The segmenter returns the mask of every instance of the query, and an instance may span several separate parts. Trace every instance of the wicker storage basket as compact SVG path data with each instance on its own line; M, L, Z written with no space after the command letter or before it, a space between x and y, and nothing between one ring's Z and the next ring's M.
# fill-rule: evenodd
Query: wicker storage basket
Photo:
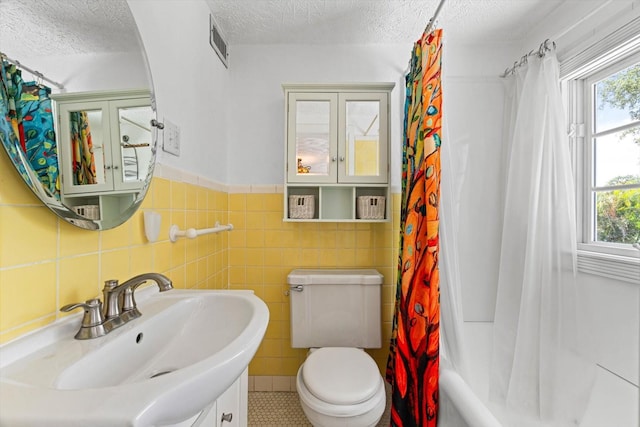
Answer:
M357 196L357 219L384 219L385 215L385 196Z
M77 214L85 218L95 220L100 220L100 214L99 205L79 205L72 208Z
M289 195L289 218L296 219L308 219L313 218L315 209L315 199L313 195Z

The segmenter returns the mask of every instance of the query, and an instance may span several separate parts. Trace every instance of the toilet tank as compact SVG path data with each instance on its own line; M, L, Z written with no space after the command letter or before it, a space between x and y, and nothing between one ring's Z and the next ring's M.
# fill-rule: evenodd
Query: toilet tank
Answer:
M293 348L334 347L381 348L381 288L383 276L374 269L296 269L289 274L287 279L290 288L291 342Z

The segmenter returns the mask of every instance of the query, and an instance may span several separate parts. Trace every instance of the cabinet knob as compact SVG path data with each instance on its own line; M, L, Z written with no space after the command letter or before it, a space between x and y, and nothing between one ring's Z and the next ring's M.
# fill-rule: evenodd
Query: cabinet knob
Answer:
M114 165L113 168L114 170L118 170L120 168L116 165Z
M226 422L224 421L230 422L232 421L232 417L233 417L232 413L223 413L221 418L221 422Z
M336 156L333 156L331 159L332 162L336 162L337 159Z
M341 156L340 159L341 162L345 161L345 157L343 156Z
M108 165L106 166L105 167L106 170L111 170L112 166Z

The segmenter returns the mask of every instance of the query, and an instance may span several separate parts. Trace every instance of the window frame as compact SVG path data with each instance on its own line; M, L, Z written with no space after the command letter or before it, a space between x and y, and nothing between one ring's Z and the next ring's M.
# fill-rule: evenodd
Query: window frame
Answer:
M590 64L572 72L570 77L565 77L561 82L568 112L569 132L576 191L578 270L583 272L612 278L640 285L640 252L630 244L598 242L592 234L595 222L595 211L592 207L592 192L596 188L593 173L593 139L595 134L593 123L595 119L593 112L594 98L593 84L612 74L640 61L640 43L637 48L623 51L618 55L609 55L606 61L600 61L596 65Z

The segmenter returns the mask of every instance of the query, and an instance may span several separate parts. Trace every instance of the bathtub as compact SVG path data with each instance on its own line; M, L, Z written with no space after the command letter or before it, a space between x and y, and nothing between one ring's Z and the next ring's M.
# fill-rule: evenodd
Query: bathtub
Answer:
M469 377L467 382L455 371L441 367L440 378L440 402L439 427L545 427L551 425L515 417L493 403L488 402L489 378L489 370L492 341L492 322L464 322L464 335L468 353ZM595 383L587 410L579 427L639 427L639 413L640 397L638 386L618 376L602 367L598 366Z
M502 427L502 425L495 417L485 404L475 393L459 374L451 369L445 368L440 371L439 388L439 394L440 402L438 424L439 427Z

